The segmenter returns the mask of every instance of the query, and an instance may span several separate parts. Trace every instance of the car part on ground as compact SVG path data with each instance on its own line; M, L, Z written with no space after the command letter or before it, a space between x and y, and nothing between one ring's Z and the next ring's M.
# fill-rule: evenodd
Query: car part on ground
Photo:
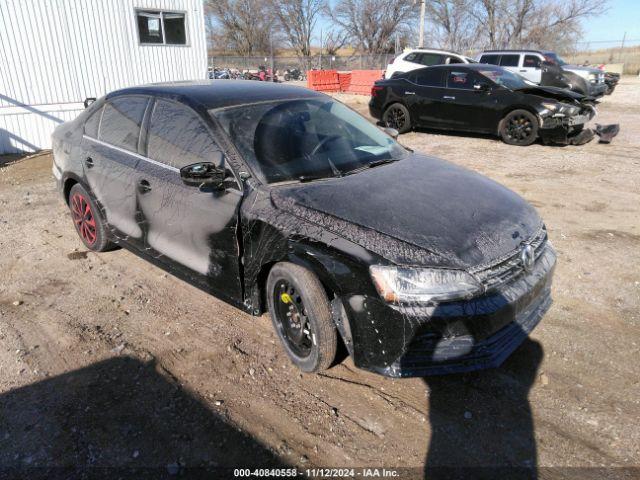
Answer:
M444 161L408 151L362 116L326 95L306 89L269 83L216 80L209 83L152 85L119 90L93 103L77 119L59 126L53 134L55 178L65 198L82 187L94 218L104 218L109 239L195 286L255 316L268 309L287 355L305 372L328 368L335 354L337 331L357 367L392 376L411 376L476 370L499 365L526 337L548 309L556 256L537 211L519 196L487 178Z
M619 131L619 125L617 124L604 125L596 124L595 134L599 136L599 143L610 143L613 138L618 135Z
M370 114L384 125L404 133L413 128L427 128L484 133L500 136L506 143L523 146L529 145L539 138L546 143L569 144L571 137L577 134L596 113L594 99L564 89L538 86L525 81L520 77L495 65L473 64L449 66L443 65L430 67L400 75L394 78L376 82L373 88L369 108Z

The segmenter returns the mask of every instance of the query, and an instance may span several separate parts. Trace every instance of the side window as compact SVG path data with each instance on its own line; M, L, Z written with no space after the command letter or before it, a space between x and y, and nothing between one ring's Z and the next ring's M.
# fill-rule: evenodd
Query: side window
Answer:
M98 138L98 131L100 123L101 115L102 115L103 107L101 107L93 113L84 124L84 134L90 137L94 138Z
M471 72L467 71L461 71L451 70L447 77L447 88L468 89L473 89L473 76Z
M99 139L114 146L120 147L133 152L137 152L137 148L141 124L148 101L148 97L138 96L123 96L112 100L105 104L104 111L100 125Z
M421 64L427 66L438 65L443 63L443 56L439 54L426 53L422 53L417 61Z
M184 106L169 101L157 100L152 114L149 128L147 153L148 157L164 164L178 168L201 162L213 162L212 153L220 150L215 143L202 119L192 110Z
M449 57L447 57L447 59L445 63L450 64L455 64L464 63L461 58L451 56Z
M502 55L501 58L500 62L500 66L513 67L517 67L519 63L520 55L516 54L511 54L507 55Z
M500 55L489 54L487 55L482 55L480 59L479 63L488 64L499 65Z
M405 57L404 60L410 62L415 62L418 55L415 53L411 53Z
M411 80L415 83L422 86L438 87L442 87L442 78L443 70L440 68L427 68L418 71L415 73L415 77Z
M541 66L541 60L539 57L532 55L525 55L524 60L523 67L530 68L540 68Z

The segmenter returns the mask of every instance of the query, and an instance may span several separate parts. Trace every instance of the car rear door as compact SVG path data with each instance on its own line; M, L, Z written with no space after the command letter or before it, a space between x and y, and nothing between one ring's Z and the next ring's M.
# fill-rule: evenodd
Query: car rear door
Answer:
M153 255L160 261L212 293L232 302L241 301L240 254L237 232L238 224L238 212L242 197L239 186L220 191L185 185L180 176L180 168L200 162L208 162L224 166L224 156L205 121L197 112L183 104L170 100L157 98L146 122L148 132L145 159L140 162L136 178L140 220L144 226L145 252Z
M513 73L520 74L519 69L520 71L520 61L521 55L518 53L512 53L506 54L506 53L501 55L499 65L505 69Z
M121 239L134 242L142 237L142 231L136 219L135 174L140 157L138 153L141 124L150 98L142 95L129 95L114 98L107 101L100 113L100 120L95 130L94 116L90 117L91 127L86 130L83 139L84 158L82 159L85 178L92 193L99 203L99 205L114 236Z
M522 63L520 66L518 73L522 76L528 80L540 85L542 73L542 59L538 55L528 54L524 54L526 55L521 55Z
M443 68L424 68L411 73L407 76L408 86L404 91L407 104L411 112L412 119L420 126L437 128L447 123L442 110L443 97L445 89L443 87Z

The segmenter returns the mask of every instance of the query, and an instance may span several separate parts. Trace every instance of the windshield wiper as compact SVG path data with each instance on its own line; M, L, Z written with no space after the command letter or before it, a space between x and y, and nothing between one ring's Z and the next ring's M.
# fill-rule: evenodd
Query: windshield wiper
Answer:
M398 161L398 159L393 159L389 158L387 159L382 159L374 161L346 172L345 175L349 175L357 173L367 169L374 168L378 166Z
M302 175L298 177L298 179L301 183L314 181L316 180L332 178L337 178L342 176L342 174L337 174L339 175Z

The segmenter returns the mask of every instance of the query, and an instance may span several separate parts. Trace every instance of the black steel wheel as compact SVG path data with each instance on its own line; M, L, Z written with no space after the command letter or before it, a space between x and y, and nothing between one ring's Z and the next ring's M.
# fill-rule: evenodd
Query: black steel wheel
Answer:
M526 146L530 145L537 139L538 135L539 123L535 115L528 111L524 110L514 110L505 116L503 120L500 122L499 133L504 142L511 145Z
M403 105L399 103L394 103L388 107L383 114L382 120L385 126L397 130L400 134L408 132L412 128L410 114L407 108Z
M267 280L267 298L274 328L286 352L294 364L306 372L317 372L329 368L335 358L337 346L337 331L332 318L330 305L326 292L317 277L310 271L300 266L286 262L273 265Z

